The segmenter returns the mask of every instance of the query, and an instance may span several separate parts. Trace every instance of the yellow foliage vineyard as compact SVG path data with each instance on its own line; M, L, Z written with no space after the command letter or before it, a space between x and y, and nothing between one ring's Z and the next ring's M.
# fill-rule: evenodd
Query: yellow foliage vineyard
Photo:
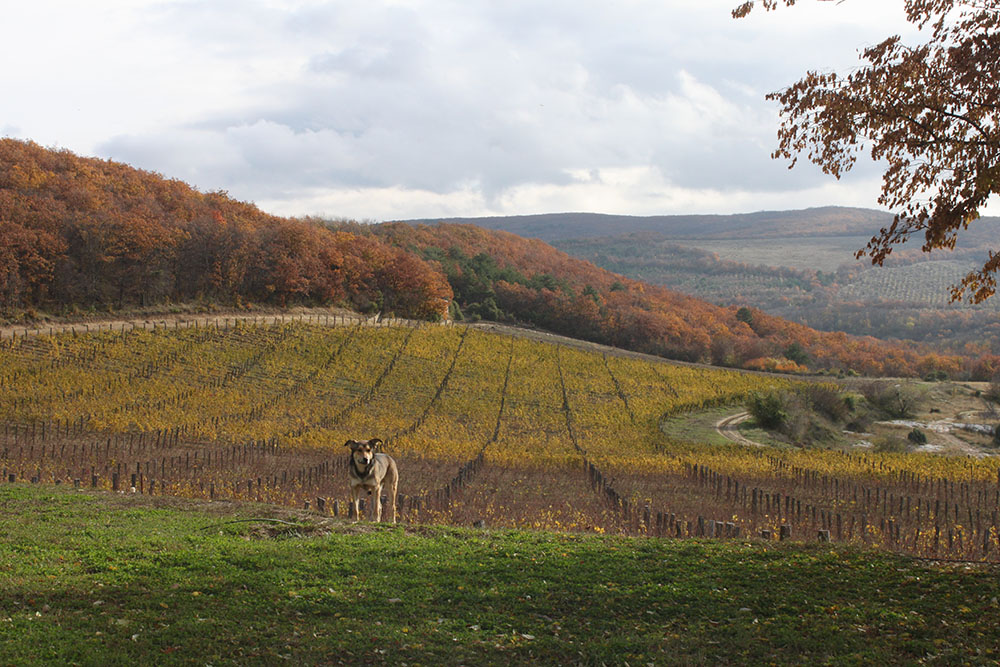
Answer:
M0 343L0 462L5 481L32 479L139 492L248 499L309 506L325 513L342 513L346 489L344 441L379 436L401 465L400 514L404 520L687 536L778 536L784 529L797 538L853 541L906 552L996 560L999 493L998 462L917 455L854 455L825 451L778 451L671 441L658 428L665 415L742 402L750 392L787 385L784 378L646 360L449 326L333 326L296 322L39 336Z

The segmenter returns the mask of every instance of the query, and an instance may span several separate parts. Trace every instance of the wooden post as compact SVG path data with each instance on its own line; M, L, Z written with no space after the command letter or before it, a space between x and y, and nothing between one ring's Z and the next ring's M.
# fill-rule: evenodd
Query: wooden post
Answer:
M788 524L781 524L779 534L779 540L783 541L791 538L791 526Z

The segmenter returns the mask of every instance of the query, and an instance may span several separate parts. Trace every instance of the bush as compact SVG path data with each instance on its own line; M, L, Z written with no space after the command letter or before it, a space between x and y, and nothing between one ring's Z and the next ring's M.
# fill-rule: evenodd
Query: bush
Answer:
M922 445L927 443L927 437L925 433L915 426L907 435L907 440L917 445Z
M825 384L812 384L805 387L802 392L812 409L832 421L839 423L847 421L854 406L854 402L851 396L842 394L840 390L833 385Z
M787 401L785 396L777 392L762 393L754 392L748 397L747 409L756 422L758 426L766 429L777 430L783 427L788 421Z
M995 377L991 382L983 396L989 401L995 403L1000 404L1000 378Z
M845 429L855 433L864 433L868 432L874 422L874 420L870 413L866 412L860 412L845 424Z
M871 406L889 418L894 419L903 419L912 418L922 401L923 396L913 385L881 381L865 383L861 388L862 393Z

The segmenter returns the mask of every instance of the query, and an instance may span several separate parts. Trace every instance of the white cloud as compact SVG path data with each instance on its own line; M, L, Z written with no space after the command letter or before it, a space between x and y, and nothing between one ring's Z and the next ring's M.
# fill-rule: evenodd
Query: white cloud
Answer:
M18 93L0 98L5 133L119 160L189 181L203 189L223 189L278 213L384 218L573 210L631 213L715 212L836 203L875 206L870 188L834 182L805 165L790 172L770 159L778 118L763 94L787 84L810 67L850 67L859 49L902 23L896 2L845 3L803 2L794 8L734 22L728 13L738 0L639 0L621 3L556 0L547 3L458 0L341 2L313 0L123 0L82 3L38 0L9 8L0 59L20 65L0 69L0 87ZM862 169L858 181L869 183L872 171Z

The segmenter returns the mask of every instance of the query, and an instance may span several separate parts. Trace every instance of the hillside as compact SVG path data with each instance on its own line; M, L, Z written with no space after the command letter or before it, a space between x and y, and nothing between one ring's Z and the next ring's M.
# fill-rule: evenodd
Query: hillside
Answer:
M556 250L544 242L468 225L416 225L389 223L371 227L371 233L391 244L419 253L421 257L442 267L465 317L522 321L566 335L681 360L709 362L718 365L773 370L828 369L835 372L853 371L871 375L913 376L942 371L950 375L989 379L997 363L993 356L941 356L927 349L816 331L753 308L723 307L668 289L628 279Z
M363 312L431 320L448 316L513 320L589 340L678 359L767 370L854 372L876 375L920 375L941 371L953 376L990 377L996 364L995 358L945 357L903 346L818 332L753 309L724 308L669 290L630 280L564 254L544 243L472 226L361 225L278 218L219 193L200 193L182 183L113 162L84 158L5 138L0 145L0 309L8 319L37 316L39 310L67 314L194 301L243 307L249 304L342 306Z
M865 240L859 237L783 238L766 243L744 239L711 242L670 240L665 234L647 232L619 236L558 241L553 244L563 251L624 276L667 287L714 303L756 307L764 311L823 331L838 331L887 339L901 339L932 344L940 351L963 351L968 344L1000 352L1000 300L993 299L977 306L948 303L950 288L987 255L985 250L961 250L929 258L917 256L911 251L900 253L883 267L872 267L861 262L844 263Z
M1000 299L974 305L949 303L950 290L970 271L985 262L1000 231L1000 217L981 217L959 236L955 251L922 254L918 240L896 248L882 268L853 257L891 217L888 213L867 209L825 207L805 210L705 216L622 216L575 213L443 220L440 224L473 224L548 241L561 250L619 274L666 287L716 304L752 307L824 331L928 343L938 351L964 353L968 346L1000 353Z
M0 313L12 317L24 310L116 309L180 301L203 300L235 304L258 302L283 306L298 303L344 305L367 312L390 310L405 317L441 318L452 295L446 282L423 261L371 238L331 231L318 224L269 216L252 205L236 201L221 192L203 194L183 183L114 162L78 157L67 151L53 151L28 142L0 138Z
M660 429L664 419L720 406L740 407L752 395L801 388L840 416L863 405L828 386L803 385L781 377L634 358L449 325L381 326L322 317L268 324L243 322L147 328L117 327L97 333L70 332L4 340L0 348L0 472L5 480L47 482L147 495L262 502L317 510L325 516L345 516L346 439L380 437L402 471L396 515L403 523L465 525L673 537L776 537L782 524L798 539L812 540L824 529L833 541L924 556L1000 560L994 500L1000 457L952 458L925 453L885 454L854 444L835 450L817 445L769 449L711 444L667 435ZM901 394L884 382L869 403L874 407Z

